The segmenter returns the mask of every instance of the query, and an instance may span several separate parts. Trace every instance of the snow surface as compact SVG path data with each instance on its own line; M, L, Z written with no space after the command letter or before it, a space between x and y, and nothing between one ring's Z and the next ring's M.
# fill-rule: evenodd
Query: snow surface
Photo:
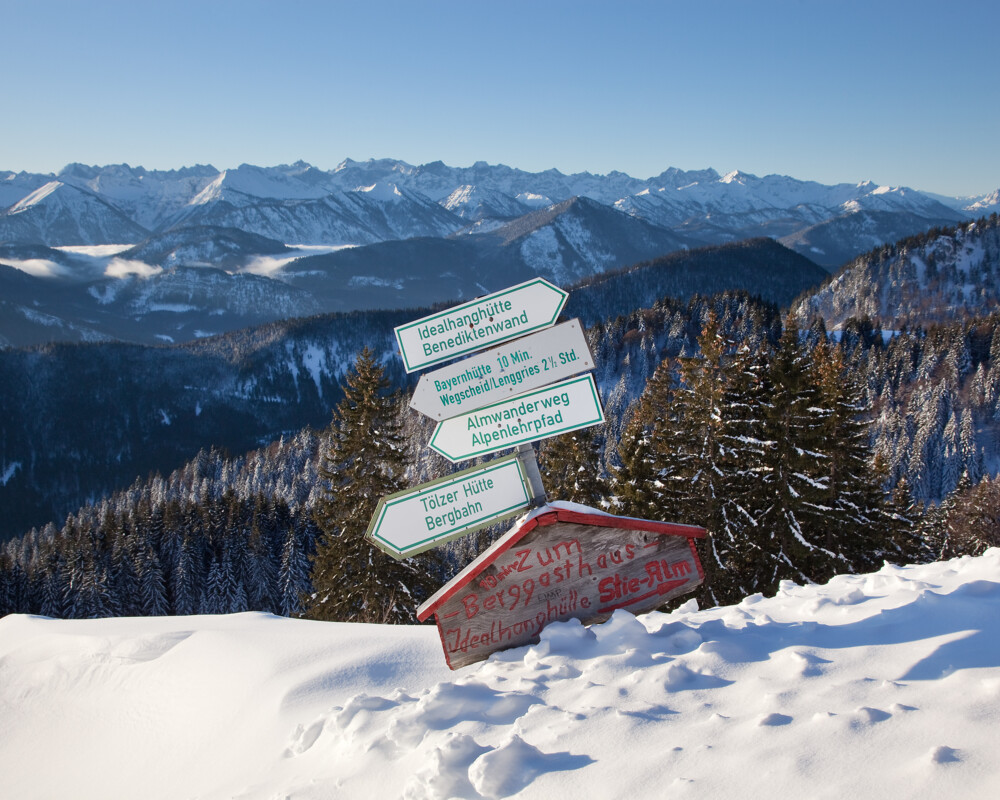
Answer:
M5 796L24 798L330 798L573 797L588 798L991 797L1000 783L995 734L1000 720L1000 548L978 557L835 578L823 587L784 583L775 598L753 596L734 606L697 611L690 602L671 614L632 615L620 611L602 625L554 624L544 630L540 644L496 654L488 661L454 673L447 670L435 628L310 622L251 613L228 616L62 621L16 615L0 619L0 766Z
M357 187L356 192L366 194L371 198L380 202L392 203L399 202L403 197L396 184L387 182L378 182L369 186Z
M12 215L22 212L35 205L41 202L64 184L58 181L50 181L41 187L33 191L10 208L7 213Z
M7 484L13 477L17 471L22 465L20 461L13 461L8 464L4 463L0 472L0 486L6 486Z

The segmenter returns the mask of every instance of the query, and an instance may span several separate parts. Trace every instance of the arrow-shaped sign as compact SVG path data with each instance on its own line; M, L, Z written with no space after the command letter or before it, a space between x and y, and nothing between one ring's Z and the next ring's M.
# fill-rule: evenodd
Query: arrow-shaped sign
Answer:
M438 424L430 441L430 447L454 463L488 453L602 423L605 419L593 377L588 374L514 397L444 421Z
M410 406L433 419L442 420L563 379L593 369L594 361L579 321L574 319L421 376L410 401Z
M408 373L549 327L554 324L569 295L540 277L521 284L395 328L395 333L405 367Z
M390 555L398 559L410 556L517 514L530 506L532 500L521 463L515 455L510 455L383 498L379 502L366 534L371 542Z

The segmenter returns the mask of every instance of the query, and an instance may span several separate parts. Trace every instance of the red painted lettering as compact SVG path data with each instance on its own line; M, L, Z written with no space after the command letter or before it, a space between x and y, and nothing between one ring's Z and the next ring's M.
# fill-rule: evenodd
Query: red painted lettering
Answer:
M462 601L465 608L467 619L471 619L479 613L478 599L475 593L465 596Z

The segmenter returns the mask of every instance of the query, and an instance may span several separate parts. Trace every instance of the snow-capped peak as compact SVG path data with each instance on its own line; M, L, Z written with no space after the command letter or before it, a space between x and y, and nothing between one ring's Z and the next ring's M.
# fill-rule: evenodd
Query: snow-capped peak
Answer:
M403 195L396 184L388 182L377 182L369 186L358 187L356 191L367 194L368 197L379 202L397 202L403 199Z
M749 176L745 173L743 173L738 170L733 170L719 179L719 183L731 184L735 183L745 185Z
M193 206L204 205L218 199L221 194L222 186L228 171L223 171L190 201L189 205Z
M469 184L465 184L454 190L446 199L442 204L446 208L451 209L471 201L476 191L476 186Z
M995 211L1000 207L1000 188L983 197L976 202L966 207L966 210L972 212L981 212L990 210Z
M61 181L50 181L29 194L13 206L11 208L8 213L15 214L24 211L42 201L63 185Z
M516 199L523 204L531 208L546 208L554 203L549 197L529 192L523 192L516 195Z

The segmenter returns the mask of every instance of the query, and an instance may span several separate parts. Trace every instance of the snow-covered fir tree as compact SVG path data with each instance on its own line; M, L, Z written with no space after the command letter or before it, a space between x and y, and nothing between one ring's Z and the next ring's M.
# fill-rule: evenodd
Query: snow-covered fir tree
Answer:
M417 557L397 560L372 545L364 535L380 498L405 488L406 446L401 434L401 397L387 394L388 382L372 351L364 347L358 355L344 382L342 401L337 405L329 432L331 446L319 473L327 488L325 497L317 504L314 515L321 533L313 560L312 576L313 592L307 611L315 619L384 622L414 622L416 606L432 591L433 580L428 566L432 557Z

